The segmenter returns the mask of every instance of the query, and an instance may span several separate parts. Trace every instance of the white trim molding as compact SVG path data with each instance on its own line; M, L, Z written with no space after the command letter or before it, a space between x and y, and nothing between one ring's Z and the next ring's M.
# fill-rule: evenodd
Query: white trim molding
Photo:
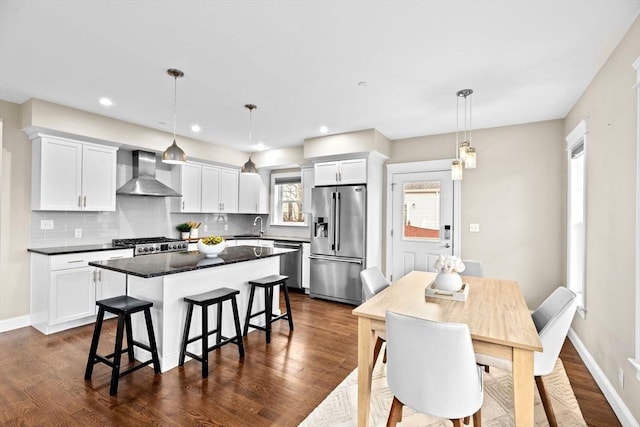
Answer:
M622 425L626 427L640 427L640 425L613 386L580 339L571 328L568 333L568 338L574 346L579 355L613 410Z
M632 65L637 74L637 79L634 88L636 95L636 130L636 222L635 226L636 232L636 240L635 244L636 258L635 283L636 287L635 322L635 360L629 357L629 360L636 370L636 378L640 381L640 57L638 57Z
M29 326L31 326L31 322L30 315L26 315L24 316L16 317L4 320L0 320L0 333L9 331Z
M584 167L583 178L584 197L582 209L582 213L584 228L582 255L586 258L586 250L588 237L587 232L587 221L588 221L586 209L588 196L587 187L587 178L588 174L587 167L588 149L587 136L589 132L589 127L588 118L583 118L565 138L565 144L567 172L566 227L566 239L567 243L566 250L566 284L568 288L575 292L575 288L571 286L572 282L571 273L571 267L572 227L571 223L572 213L571 209L572 185L572 150L582 144L583 148ZM583 259L582 284L582 288L579 297L578 312L581 317L586 318L587 310L587 266L586 259Z
M387 281L390 277L392 268L392 241L390 221L392 221L393 201L392 189L393 175L400 173L451 171L452 159L386 164L386 184L387 188L386 193L386 220L387 226L385 227L386 249L385 270ZM453 254L460 257L461 249L461 186L460 181L453 181L453 200L454 204L453 219L454 234L453 235Z

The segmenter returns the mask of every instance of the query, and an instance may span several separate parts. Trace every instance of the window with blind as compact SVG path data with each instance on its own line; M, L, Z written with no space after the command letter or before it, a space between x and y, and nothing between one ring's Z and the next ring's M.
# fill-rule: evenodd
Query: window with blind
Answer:
M567 287L578 295L578 301L579 313L584 317L586 313L586 288L585 284L586 274L586 162L586 121L582 120L566 139L567 143L567 176L568 180L567 203Z
M302 211L303 191L303 187L300 173L293 172L291 173L274 173L271 178L272 186L272 196L273 206L271 218L272 225L305 225L305 217Z

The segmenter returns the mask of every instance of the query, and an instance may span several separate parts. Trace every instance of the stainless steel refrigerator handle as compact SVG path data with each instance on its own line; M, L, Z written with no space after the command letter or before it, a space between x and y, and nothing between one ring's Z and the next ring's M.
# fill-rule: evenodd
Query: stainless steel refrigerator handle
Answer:
M335 233L336 249L338 252L340 249L340 245L341 225L340 221L341 209L341 201L340 194L338 191L336 194L336 210L335 214L336 220L336 229Z
M332 191L331 196L331 200L330 215L331 217L329 221L330 230L328 230L330 236L331 242L331 251L336 250L335 239L335 233L336 227L335 220L336 198L336 193Z
M324 256L318 255L310 255L309 258L312 259L327 261L336 262L341 262L358 264L362 264L362 260L360 259L349 258L331 257Z

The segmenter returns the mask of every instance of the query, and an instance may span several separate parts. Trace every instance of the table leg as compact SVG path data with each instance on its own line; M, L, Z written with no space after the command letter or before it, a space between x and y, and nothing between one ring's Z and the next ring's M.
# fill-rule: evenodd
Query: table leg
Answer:
M367 427L369 422L370 402L373 364L372 351L372 346L374 335L371 324L371 319L359 316L358 325L358 427Z
M515 421L516 426L521 427L529 427L534 425L534 386L533 363L533 352L528 350L513 348L513 363L512 367Z

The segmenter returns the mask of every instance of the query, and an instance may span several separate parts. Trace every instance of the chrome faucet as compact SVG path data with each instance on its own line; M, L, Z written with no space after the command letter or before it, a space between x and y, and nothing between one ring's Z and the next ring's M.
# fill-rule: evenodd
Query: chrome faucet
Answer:
M256 226L257 224L258 218L260 221L260 229L259 233L261 239L262 238L264 233L263 228L263 221L261 217L262 216L257 216L254 220L253 225Z

